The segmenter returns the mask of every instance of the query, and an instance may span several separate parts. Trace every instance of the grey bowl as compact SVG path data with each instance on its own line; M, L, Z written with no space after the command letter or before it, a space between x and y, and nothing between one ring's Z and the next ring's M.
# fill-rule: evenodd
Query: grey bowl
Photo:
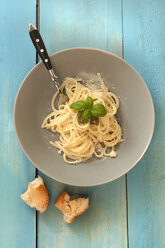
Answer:
M155 116L153 102L149 91L144 81L137 71L125 61L119 57L111 53L96 49L88 48L74 48L58 52L50 57L56 73L61 81L67 76L79 76L85 78L91 78L99 72L103 73L103 78L109 89L118 95L120 102L120 107L118 117L120 123L122 127L124 140L117 148L117 158L113 158L93 159L78 165L69 165L64 162L62 156L58 154L57 150L49 145L50 140L54 139L54 135L50 131L41 129L41 124L44 118L51 110L50 105L51 99L55 91L50 82L49 75L42 63L37 64L26 77L21 85L16 98L14 112L15 131L20 145L25 154L31 162L34 165L41 171L50 177L63 183L76 186L89 186L100 185L116 179L128 172L141 159L149 145L153 135Z

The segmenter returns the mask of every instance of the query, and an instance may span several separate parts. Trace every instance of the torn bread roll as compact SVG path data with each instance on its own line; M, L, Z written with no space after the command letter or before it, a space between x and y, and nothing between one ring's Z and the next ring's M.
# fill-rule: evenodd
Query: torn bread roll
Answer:
M44 183L43 179L42 179L39 175L36 179L28 184L28 188L26 192L25 193L21 195L21 197L25 202L27 204L32 208L36 208L40 213L44 213L46 210L49 204L49 195L48 190Z
M67 223L71 223L79 216L86 211L89 207L89 198L84 198L77 195L76 196L74 200L74 194L72 198L65 192L62 192L58 199L57 200L55 204L55 208L56 207L61 211L63 212L64 216L64 221Z

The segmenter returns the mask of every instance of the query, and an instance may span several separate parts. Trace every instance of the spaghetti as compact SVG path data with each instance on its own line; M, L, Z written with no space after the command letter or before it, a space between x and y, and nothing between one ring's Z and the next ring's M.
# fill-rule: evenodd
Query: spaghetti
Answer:
M64 161L70 164L76 164L86 160L90 158L94 155L99 158L106 156L112 157L116 157L116 153L114 149L115 145L122 141L122 133L121 128L116 119L115 116L119 106L119 101L117 96L113 93L108 91L108 90L104 83L100 73L98 73L99 82L100 86L96 88L96 85L92 83L85 86L79 82L79 79L67 77L60 87L62 91L65 89L67 97L67 100L65 95L62 96L64 103L59 103L58 110L55 106L55 102L58 94L58 92L56 92L52 99L51 106L53 112L48 115L44 120L42 124L42 128L50 129L53 132L61 134L58 141L50 141L50 144L59 149L59 153L63 152L63 157ZM75 110L70 108L70 105L78 100L85 101L89 95L93 100L94 104L102 104L105 106L107 113L104 117L99 117L99 121L97 125L89 122L85 123L80 123L78 119L78 112Z

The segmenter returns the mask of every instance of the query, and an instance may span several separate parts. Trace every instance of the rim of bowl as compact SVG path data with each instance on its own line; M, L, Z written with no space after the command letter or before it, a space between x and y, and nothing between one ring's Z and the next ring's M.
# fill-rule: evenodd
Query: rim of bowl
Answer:
M153 101L152 96L148 87L144 80L138 71L131 65L125 60L119 56L111 52L104 50L96 48L86 47L72 47L74 48L69 48L61 50L52 54L49 56L50 58L57 54L63 53L68 51L77 50L91 50L107 54L112 56L115 57L120 60L133 70L140 78L144 86L147 91L151 101L153 118L153 122L152 131L149 138L148 142L143 152L139 158L133 163L131 167L119 176L114 177L110 180L108 180L94 184L87 185L77 184L67 183L62 181L58 178L55 178L50 175L46 172L40 169L38 165L32 160L26 152L19 139L19 138L16 126L16 119L15 117L17 100L24 83L28 77L30 73L38 67L39 67L41 63L44 63L41 61L34 66L28 73L25 77L20 86L17 92L15 99L13 111L14 127L17 140L21 148L25 155L32 164L37 169L50 178L51 178L56 181L67 185L78 187L90 187L103 185L118 179L128 173L142 158L146 152L151 142L154 133L155 123L155 110Z

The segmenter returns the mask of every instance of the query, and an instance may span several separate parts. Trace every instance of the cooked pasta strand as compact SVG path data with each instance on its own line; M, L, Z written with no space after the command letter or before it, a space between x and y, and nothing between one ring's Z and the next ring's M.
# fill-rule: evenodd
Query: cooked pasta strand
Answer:
M59 153L63 152L63 157L64 161L70 164L76 164L86 160L90 158L94 155L99 158L101 158L104 156L115 157L117 153L113 150L115 145L122 141L122 133L121 128L116 119L115 115L119 107L119 101L117 96L113 93L108 91L108 89L105 85L101 76L98 72L98 76L100 83L100 88L96 87L94 88L89 85L87 87L78 82L78 79L69 77L65 79L61 86L61 90L65 89L68 99L64 104L59 105L58 110L55 106L55 102L57 97L57 93L52 97L51 105L53 112L48 115L44 120L42 124L42 128L50 129L53 132L58 132L60 135L60 140L55 142L51 141L49 142L58 149L59 149ZM78 118L78 112L70 108L70 105L74 102L80 100L85 101L88 95L93 98L94 104L100 103L104 105L106 109L107 113L104 117L99 117L99 121L98 125L90 124L90 122L86 123L79 123ZM109 148L111 148L109 152Z

